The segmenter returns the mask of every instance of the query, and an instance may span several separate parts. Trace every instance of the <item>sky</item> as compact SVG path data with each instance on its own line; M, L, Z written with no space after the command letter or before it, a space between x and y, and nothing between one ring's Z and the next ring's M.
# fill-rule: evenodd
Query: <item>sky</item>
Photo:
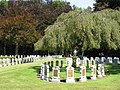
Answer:
M86 8L89 6L93 8L93 3L95 3L95 0L66 0L68 3L69 1L71 6L76 5L77 7Z
M70 2L70 4L71 6L76 5L78 7L85 8L89 7L87 6L93 7L93 3L95 3L95 0L62 0L65 1ZM0 1L1 1L2 0L0 0ZM7 0L7 1L8 1L9 0Z

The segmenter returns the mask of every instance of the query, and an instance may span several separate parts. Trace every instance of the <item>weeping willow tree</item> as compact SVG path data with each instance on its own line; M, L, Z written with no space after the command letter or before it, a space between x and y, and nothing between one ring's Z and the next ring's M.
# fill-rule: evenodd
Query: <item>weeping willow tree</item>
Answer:
M78 10L76 11L72 11L66 14L64 14L60 15L55 23L47 28L45 31L45 36L36 43L35 44L35 50L48 50L52 51L63 50L74 50L74 48L76 48L81 51L96 49L103 49L108 50L115 49L113 50L120 49L120 14L120 10L116 11L110 10L106 10L98 12L90 13L80 13L82 12Z

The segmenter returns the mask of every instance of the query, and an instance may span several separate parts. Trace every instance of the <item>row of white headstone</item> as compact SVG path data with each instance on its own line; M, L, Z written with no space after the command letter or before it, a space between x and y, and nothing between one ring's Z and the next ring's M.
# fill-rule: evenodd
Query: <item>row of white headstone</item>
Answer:
M119 58L117 57L111 58L113 57L106 57L108 58L103 57L99 58L100 57L94 57L96 58L91 57L90 60L94 60L99 63L110 64L115 64L115 65L120 63L119 60Z
M46 63L42 63L41 65L40 78L43 80L55 82L60 82L60 67L58 66L53 67L52 70L52 79L50 79L49 75L50 71L49 70L50 66L45 64ZM92 65L91 68L91 70L92 74L91 72L92 75L91 80L95 80L98 78L96 77L101 78L104 76L105 76L104 64L98 64L98 70L96 69L96 65ZM66 69L66 83L75 82L74 75L74 67L73 67L70 65L68 65ZM80 69L80 76L79 81L82 82L87 81L86 74L86 66L82 66L81 64Z
M19 56L9 56L9 59L8 56L1 56L0 61L0 67L4 67L7 66L20 64L24 63L33 62L39 61L41 57L39 56L33 55L29 55L26 57L21 56L17 55Z
M56 58L62 58L62 55L50 55L46 56L43 56L44 59L48 60L52 60Z
M116 65L120 63L119 60L119 58L118 57L114 57L112 60L112 57L104 58L106 57L100 57L102 58L97 57L93 58L94 57L90 57L90 59L86 57L83 57L83 60L80 60L80 58L76 58L76 67L79 67L80 65L84 65L89 67L90 69L91 65L94 65L98 63L101 64L115 64ZM68 65L72 65L73 61L73 59L71 58L66 58L66 61Z
M80 58L76 58L76 67L78 67L82 65L82 66L86 66L90 68L91 66L96 64L95 60L93 59L89 60L89 58L85 57L84 56L83 60L80 60ZM68 66L71 66L73 62L73 59L71 58L66 58L66 62Z

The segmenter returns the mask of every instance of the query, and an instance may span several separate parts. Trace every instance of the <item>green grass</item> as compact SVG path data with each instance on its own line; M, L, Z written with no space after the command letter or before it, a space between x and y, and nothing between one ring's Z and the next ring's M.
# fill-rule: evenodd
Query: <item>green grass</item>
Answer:
M106 66L106 71L107 69L109 70L110 68L110 76L107 76L97 80L91 81L93 80L89 80L86 82L82 82L70 83L66 83L62 82L62 83L49 82L41 80L36 76L40 68L40 65L43 60L39 61L41 62L28 63L14 66L4 67L0 68L0 90L120 90L120 65L110 65ZM65 79L64 75L67 74L64 72L65 68L62 68L60 72L64 74L61 74L61 79ZM79 77L79 75L75 75L75 77ZM75 69L75 72L79 71ZM89 70L88 71L89 73Z

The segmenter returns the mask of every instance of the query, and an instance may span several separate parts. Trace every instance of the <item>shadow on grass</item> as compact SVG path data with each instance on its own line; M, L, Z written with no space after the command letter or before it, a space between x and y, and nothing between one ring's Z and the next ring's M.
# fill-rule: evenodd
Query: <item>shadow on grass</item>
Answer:
M118 65L105 65L105 71L109 71L110 74L120 74L120 64ZM33 66L28 69L34 69L37 74L40 74L40 71L41 67L39 66ZM87 75L87 79L90 79L91 73L89 72L91 72L89 68L86 69L88 70L86 70L88 74ZM74 69L74 73L80 73L80 68L79 67ZM62 67L61 69L60 67L60 72L63 73L61 72L66 72L66 67ZM75 81L79 81L79 78L75 78ZM52 72L52 67L50 67L50 72ZM65 79L64 79L62 80L61 81L61 82L65 82ZM90 73L90 74L89 75L89 73Z
M113 64L109 65L106 65L105 68L106 71L109 71L110 74L119 74L120 72L120 64L116 65L111 65Z
M38 73L40 74L41 67L39 66L33 66L28 69L33 69Z

